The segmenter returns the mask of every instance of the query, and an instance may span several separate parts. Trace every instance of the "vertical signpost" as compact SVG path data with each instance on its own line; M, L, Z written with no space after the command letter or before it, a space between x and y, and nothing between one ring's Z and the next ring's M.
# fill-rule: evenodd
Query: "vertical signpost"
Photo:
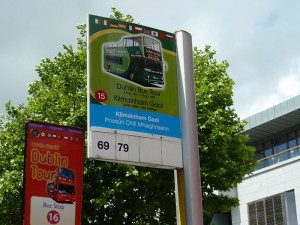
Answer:
M180 77L179 81L180 93L180 103L182 127L183 157L183 168L175 171L177 190L180 220L180 225L203 225L202 216L202 198L201 193L200 170L198 143L197 117L195 91L193 67L193 61L192 38L190 34L184 31L176 32L179 70Z
M61 225L81 225L81 219L82 190L83 168L84 142L84 132L82 129L32 121L28 121L26 129L25 169L25 178L24 182L25 186L24 195L24 225L50 225L54 224Z
M174 34L156 29L97 16L89 15L88 20L88 99L89 145L88 156L94 159L163 168L182 168L182 149L179 110L176 53L176 42Z

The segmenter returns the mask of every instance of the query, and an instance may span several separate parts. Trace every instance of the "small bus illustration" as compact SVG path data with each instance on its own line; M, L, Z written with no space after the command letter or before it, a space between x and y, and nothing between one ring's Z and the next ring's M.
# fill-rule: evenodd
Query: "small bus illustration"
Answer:
M59 202L67 202L71 203L75 202L75 176L74 171L64 168L57 168L54 175L52 180L47 182L47 192L48 194L54 201Z
M137 35L132 35L123 37L120 42L116 43L108 43L104 45L104 51L103 68L108 72L122 77L130 80L134 82L142 85L157 84L164 85L164 70L166 70L166 64L164 64L162 54L162 49L160 41L151 36L141 34Z

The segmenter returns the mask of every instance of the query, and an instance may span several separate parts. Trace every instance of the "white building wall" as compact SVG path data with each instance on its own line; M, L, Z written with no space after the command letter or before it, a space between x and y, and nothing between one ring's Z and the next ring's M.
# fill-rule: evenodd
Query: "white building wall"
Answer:
M292 190L294 190L296 202L297 218L299 225L300 219L300 157L296 157L276 164L259 170L254 172L251 176L245 178L243 182L237 186L237 196L240 201L240 205L232 209L232 225L249 225L248 220L248 203L268 197L277 194Z

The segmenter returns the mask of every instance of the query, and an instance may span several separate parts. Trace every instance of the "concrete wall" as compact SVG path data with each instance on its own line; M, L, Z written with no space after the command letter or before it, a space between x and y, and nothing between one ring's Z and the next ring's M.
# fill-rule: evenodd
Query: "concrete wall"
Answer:
M290 159L265 168L254 172L250 177L245 178L243 182L237 186L236 192L238 197L240 201L240 206L232 209L232 225L249 225L248 220L248 203L268 197L274 195L282 193L287 191L294 190L296 202L297 217L299 223L300 215L300 157L296 157L291 159Z

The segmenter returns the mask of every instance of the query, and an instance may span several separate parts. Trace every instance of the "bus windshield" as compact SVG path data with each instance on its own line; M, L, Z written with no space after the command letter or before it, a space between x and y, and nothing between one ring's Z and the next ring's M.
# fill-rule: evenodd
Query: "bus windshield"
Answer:
M73 180L75 180L74 173L73 171L66 169L60 168L59 171L61 177Z
M68 185L64 184L59 184L59 188L58 189L59 193L64 194L73 194L74 196L75 192L75 187L73 186Z
M148 37L144 37L144 47L145 57L149 59L152 59L157 60L161 62L162 60L161 47L160 42L159 42L156 40Z
M156 40L148 37L144 37L144 45L146 48L154 50L158 52L162 52L161 51L160 43Z

